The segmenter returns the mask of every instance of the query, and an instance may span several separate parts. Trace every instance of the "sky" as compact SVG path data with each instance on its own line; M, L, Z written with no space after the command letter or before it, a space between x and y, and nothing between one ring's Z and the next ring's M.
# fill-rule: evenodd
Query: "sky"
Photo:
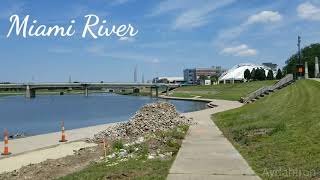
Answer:
M230 68L240 63L255 63L272 62L278 64L282 67L288 58L297 51L297 35L302 36L302 47L320 41L320 0L314 0L196 0L74 0L42 0L0 0L0 82L6 81L13 82L67 82L71 76L72 81L91 82L101 81L108 82L133 82L134 67L137 67L139 80L144 75L145 79L149 80L157 76L183 76L183 69L187 68L221 66L225 68ZM10 18L14 14L18 15L22 20L25 16L30 15L30 25L33 20L37 20L36 25L58 26L69 27L71 20L75 20L76 35L69 37L24 37L13 34L7 37L11 25ZM138 30L138 34L132 37L128 36L120 37L115 35L108 37L102 37L95 39L90 37L82 38L81 34L86 22L85 15L95 13L101 20L106 20L105 27L109 27L130 24Z

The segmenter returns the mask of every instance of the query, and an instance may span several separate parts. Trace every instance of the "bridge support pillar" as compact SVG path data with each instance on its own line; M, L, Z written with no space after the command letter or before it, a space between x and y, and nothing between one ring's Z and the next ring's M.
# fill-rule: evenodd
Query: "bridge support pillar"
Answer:
M89 92L88 87L85 87L84 93L87 98L89 94Z
M154 88L150 87L150 97L153 97L153 89Z
M158 97L158 87L154 88L156 89L156 97Z
M27 85L25 95L26 98L35 98L36 94L36 93L35 89L31 89L29 85Z
M140 93L140 89L138 88L134 88L133 91L133 93Z
M315 59L315 78L320 78L319 67L319 61L317 56Z
M166 96L169 96L169 87L166 87Z

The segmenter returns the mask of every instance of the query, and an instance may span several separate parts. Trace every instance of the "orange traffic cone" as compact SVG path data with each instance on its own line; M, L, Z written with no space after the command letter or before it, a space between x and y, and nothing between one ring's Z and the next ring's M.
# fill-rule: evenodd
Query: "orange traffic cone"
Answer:
M65 132L64 123L62 120L61 125L62 133L61 140L58 141L60 142L67 142L65 135Z
M9 155L12 153L9 152L8 141L8 131L9 130L5 129L4 134L4 149L3 153L0 154L3 155Z

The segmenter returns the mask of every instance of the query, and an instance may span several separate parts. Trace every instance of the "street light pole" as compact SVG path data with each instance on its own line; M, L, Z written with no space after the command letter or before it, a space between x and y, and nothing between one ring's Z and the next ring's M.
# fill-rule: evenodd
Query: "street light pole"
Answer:
M298 73L297 74L299 80L302 76L303 70L302 58L301 60L302 57L301 54L301 38L302 37L298 36L298 45L297 43L298 49L298 58L297 67L297 71Z

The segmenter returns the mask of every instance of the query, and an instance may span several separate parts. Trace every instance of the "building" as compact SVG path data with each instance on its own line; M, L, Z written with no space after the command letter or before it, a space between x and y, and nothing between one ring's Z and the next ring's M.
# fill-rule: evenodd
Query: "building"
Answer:
M224 73L219 77L218 81L220 82L227 83L227 82L242 81L240 82L244 81L244 73L247 68L248 70L249 68L250 72L254 69L261 68L265 70L266 76L267 76L269 70L273 70L271 68L263 65L259 65L247 63L243 64L240 64L235 66ZM276 74L276 71L273 71L274 74Z
M200 77L207 77L209 80L211 76L215 76L219 77L225 70L220 66L214 66L210 68L203 68L185 69L183 72L184 76L184 80L189 84L200 84L200 80L199 82Z
M181 84L185 83L184 77L157 77L153 79L153 83L158 83L173 84Z
M278 65L270 62L266 63L262 63L262 65L268 67L272 69L272 71L277 71L277 69Z
M195 69L186 69L183 71L184 77L184 81L189 84L196 84L197 80L196 76Z

